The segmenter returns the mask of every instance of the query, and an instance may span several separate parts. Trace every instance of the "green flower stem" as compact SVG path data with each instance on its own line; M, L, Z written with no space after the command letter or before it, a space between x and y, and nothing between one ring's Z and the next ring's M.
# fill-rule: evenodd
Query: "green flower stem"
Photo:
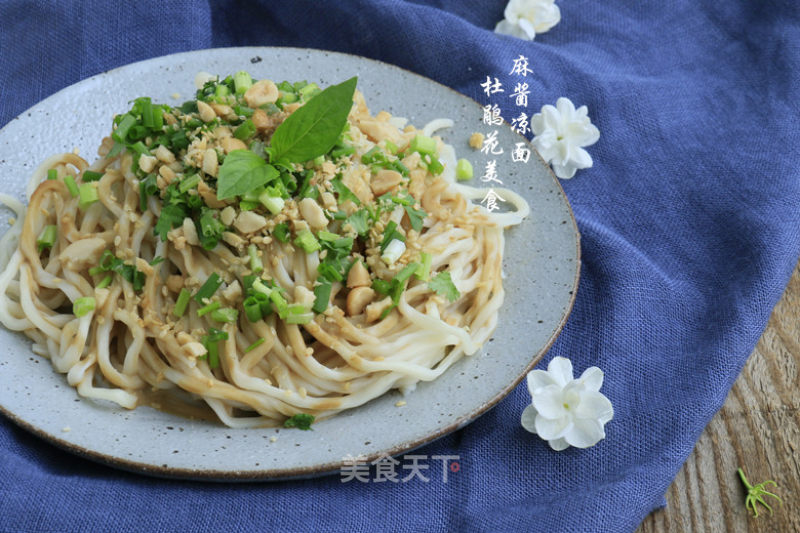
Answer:
M741 468L739 468L738 473L741 480L748 492L745 502L746 509L752 509L755 517L759 516L757 508L758 503L766 507L771 514L773 513L772 509L765 501L763 496L767 495L776 498L782 506L782 499L778 496L766 490L766 486L770 484L777 486L776 482L772 480L765 481L754 486L750 484Z

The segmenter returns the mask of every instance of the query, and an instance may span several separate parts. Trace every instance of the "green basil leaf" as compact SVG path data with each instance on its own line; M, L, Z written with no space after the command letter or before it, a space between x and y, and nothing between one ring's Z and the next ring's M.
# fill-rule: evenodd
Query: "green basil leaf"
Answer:
M278 178L279 174L278 170L266 163L266 161L250 150L233 150L228 154L219 170L217 182L217 199L222 200L242 195L260 187Z
M313 159L328 152L336 143L347 121L347 117L353 105L353 96L357 81L357 76L344 82L328 87L295 111L275 130L271 142L272 161L285 160L300 163Z

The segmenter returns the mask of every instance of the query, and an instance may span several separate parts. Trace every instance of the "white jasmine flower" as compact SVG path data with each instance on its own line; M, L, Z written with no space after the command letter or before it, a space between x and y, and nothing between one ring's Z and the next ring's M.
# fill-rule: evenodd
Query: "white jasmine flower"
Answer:
M504 19L497 24L494 31L500 34L510 35L522 39L533 40L537 33L545 33L559 22L561 17L559 7L555 5L554 0L510 0L504 11Z
M588 108L584 105L576 110L574 105L568 98L562 97L557 100L556 106L548 105L543 106L540 113L535 114L531 119L531 129L534 134L532 143L545 161L552 164L556 176L565 180L573 177L577 169L581 169L591 167L593 163L591 156L582 147L589 146L597 142L600 135L599 130L591 122L588 116Z
M605 437L604 425L613 418L613 408L610 401L599 391L603 381L603 373L598 367L591 367L585 370L579 379L573 379L573 369L570 361L562 357L556 357L549 363L547 371L535 370L528 373L527 382L533 403L523 411L521 419L522 426L528 431L538 434L542 439L547 440L552 449L559 451L571 446L586 448L592 446Z

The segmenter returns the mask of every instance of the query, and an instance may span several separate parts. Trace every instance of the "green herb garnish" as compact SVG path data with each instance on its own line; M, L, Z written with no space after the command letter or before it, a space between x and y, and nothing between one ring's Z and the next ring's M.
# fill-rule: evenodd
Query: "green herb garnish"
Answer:
M360 209L348 217L347 217L346 221L359 236L363 237L367 235L370 225L368 220L369 214L366 209Z
M173 309L173 314L177 317L182 317L187 307L191 297L190 291L185 288L182 288L176 301L175 307Z
M73 314L77 317L82 317L91 312L95 309L96 303L95 298L91 297L81 297L77 298L73 304Z
M201 342L208 352L206 355L200 357L200 359L207 358L209 366L212 369L219 367L219 349L218 345L220 341L228 339L228 333L214 328L209 328L209 333L201 338Z
M211 298L213 295L222 284L222 280L216 272L213 272L207 279L194 296L194 299L199 303L203 303L204 299Z
M272 161L306 162L326 153L335 145L346 123L348 115L352 107L357 78L354 77L344 82L327 88L312 98L304 105L291 114L274 132L269 149Z
M457 300L460 296L460 294L453 282L449 271L444 271L436 275L432 280L428 282L428 287L438 294L446 298L451 302Z
M166 241L168 232L172 229L181 225L186 216L186 212L181 206L175 205L163 205L161 211L159 218L156 223L154 229L154 233L158 235L162 241Z
M233 150L228 154L219 170L217 185L217 199L222 200L242 195L263 186L279 177L279 171L256 154L249 150Z
M310 430L315 418L313 415L302 413L298 413L300 414L296 414L284 421L284 428L296 428L302 430Z
M338 202L341 203L347 200L353 201L357 206L361 206L361 202L358 198L347 186L343 184L341 176L340 175L332 179L330 182L334 191L338 196Z
M94 275L110 271L118 273L124 279L132 284L134 291L138 292L142 290L146 279L146 275L131 264L127 264L121 259L117 257L109 250L105 250L101 257L98 265L89 269L89 274Z
M39 253L46 248L52 248L56 241L57 237L57 225L46 225L43 229L36 241Z

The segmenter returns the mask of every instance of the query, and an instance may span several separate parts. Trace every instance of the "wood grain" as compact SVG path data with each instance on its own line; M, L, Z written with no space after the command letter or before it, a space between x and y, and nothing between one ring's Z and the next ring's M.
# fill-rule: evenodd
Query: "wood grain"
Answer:
M667 493L667 507L649 514L636 533L746 533L800 533L800 401L800 265L798 265L780 301L776 306L764 332L722 408L712 420ZM782 497L783 507L773 498L765 498L775 511L772 516L763 507L756 518L744 506L745 490L736 474L739 467L743 468L752 485L772 478L778 485L768 489Z

